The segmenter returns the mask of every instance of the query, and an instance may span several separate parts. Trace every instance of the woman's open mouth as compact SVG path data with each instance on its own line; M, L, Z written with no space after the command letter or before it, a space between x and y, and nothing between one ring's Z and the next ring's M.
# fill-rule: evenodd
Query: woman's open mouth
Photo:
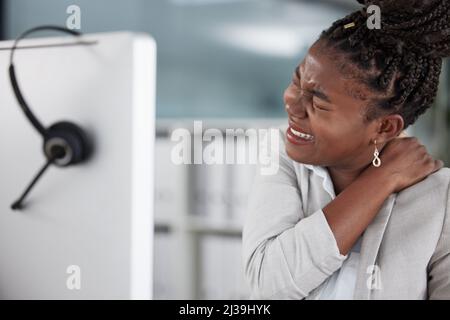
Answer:
M314 136L304 133L289 126L286 133L287 140L291 143L297 145L301 145L312 144L314 141Z

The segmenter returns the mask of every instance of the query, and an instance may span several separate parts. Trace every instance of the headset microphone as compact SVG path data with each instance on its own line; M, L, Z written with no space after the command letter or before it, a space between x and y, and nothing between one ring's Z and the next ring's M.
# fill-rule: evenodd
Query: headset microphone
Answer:
M23 208L23 201L35 184L47 169L53 164L59 167L66 167L82 163L88 159L92 152L92 146L88 137L82 128L72 122L62 121L56 123L47 128L43 126L36 116L32 112L22 93L18 84L13 60L15 51L20 40L32 33L40 31L57 31L69 34L78 37L82 35L79 32L61 27L57 26L40 26L29 30L25 32L16 39L11 50L9 71L10 81L19 105L27 118L33 126L43 138L43 151L47 160L45 164L19 199L11 205L12 210L19 210Z

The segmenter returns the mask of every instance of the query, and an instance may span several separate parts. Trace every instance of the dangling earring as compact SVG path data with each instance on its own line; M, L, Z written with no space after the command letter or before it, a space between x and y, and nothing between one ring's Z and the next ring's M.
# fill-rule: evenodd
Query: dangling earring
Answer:
M374 159L372 163L374 165L372 166L379 167L381 166L381 159L377 156L379 156L379 150L377 148L377 144L375 139L375 146Z

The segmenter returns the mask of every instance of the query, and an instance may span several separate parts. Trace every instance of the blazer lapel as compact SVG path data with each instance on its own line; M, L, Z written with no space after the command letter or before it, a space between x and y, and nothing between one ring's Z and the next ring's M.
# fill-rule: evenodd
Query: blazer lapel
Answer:
M368 283L370 275L375 266L382 239L394 205L397 195L396 193L390 195L383 204L379 212L366 229L363 235L360 256L360 262L354 294L354 299L359 300L371 299L371 290Z

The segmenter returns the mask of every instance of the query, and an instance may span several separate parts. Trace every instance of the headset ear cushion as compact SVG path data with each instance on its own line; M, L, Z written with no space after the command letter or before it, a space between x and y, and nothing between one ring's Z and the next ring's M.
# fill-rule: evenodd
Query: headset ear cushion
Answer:
M48 158L50 156L49 151L49 144L53 141L61 141L70 150L67 150L68 158L61 162L62 166L73 165L84 161L90 156L90 145L86 134L80 127L73 123L69 122L58 122L47 129L44 145L44 151ZM58 160L56 160L56 164L58 164Z

